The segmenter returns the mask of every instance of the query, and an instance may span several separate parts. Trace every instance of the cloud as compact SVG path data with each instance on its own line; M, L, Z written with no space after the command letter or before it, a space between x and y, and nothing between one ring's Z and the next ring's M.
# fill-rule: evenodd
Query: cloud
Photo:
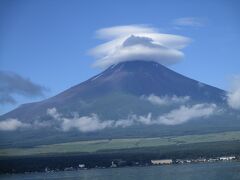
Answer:
M91 132L104 129L108 127L112 127L113 125L113 121L109 120L104 121L100 121L97 115L95 114L93 114L89 116L85 116L79 117L79 115L75 113L73 117L70 118L64 117L59 113L58 112L56 108L51 108L47 110L47 114L49 115L56 120L60 122L60 128L64 131L68 131L72 129L77 129L82 132Z
M217 109L217 106L214 104L197 104L189 107L185 106L182 106L178 109L173 110L170 112L164 115L159 117L157 121L161 124L170 125L182 124L183 123L196 118L204 118L209 116L215 113Z
M130 116L126 119L121 119L114 122L114 127L124 127L122 128L128 127L134 125L134 121L136 120L137 116L136 115L132 115Z
M75 116L72 118L65 118L61 119L63 120L61 127L62 126L63 131L67 131L73 128L75 128L82 132L90 132L104 129L112 126L113 121L108 121L110 120L104 121L100 121L97 115L95 114L90 115L92 116L85 116L81 117Z
M200 118L205 118L218 112L218 107L214 104L196 104L191 106L187 106L183 105L164 114L156 117L153 117L151 113L149 113L146 115L137 115L133 114L128 116L126 119L110 120L101 120L96 114L92 114L88 116L82 116L80 117L78 113L73 113L71 117L67 117L58 112L56 108L51 108L47 109L47 114L55 120L50 122L46 121L35 121L31 124L22 122L17 119L8 119L0 122L0 131L12 131L16 130L20 128L29 128L33 129L46 128L52 128L60 130L64 132L67 132L73 129L76 129L84 133L89 132L93 132L101 130L108 128L115 128L119 127L124 128L135 125L152 125L156 124L171 125L176 125L184 123L193 119Z
M239 110L240 110L240 76L235 76L233 79L232 83L231 87L232 86L230 91L227 95L227 101L229 106L234 109Z
M29 127L29 124L23 123L20 121L16 119L6 119L8 120L0 121L0 131L13 131L18 129L21 128Z
M85 116L79 117L79 115L75 113L73 117L70 118L64 117L54 108L48 109L48 114L56 120L60 126L61 131L68 131L72 129L77 129L82 132L92 132L105 129L106 128L113 128L120 127L124 128L138 124L150 125L157 124L172 125L176 125L181 124L196 118L205 118L217 112L217 106L214 104L197 104L192 106L181 106L178 108L174 109L169 112L157 117L153 117L151 113L147 115L137 116L139 115L130 115L127 119L111 120L107 120L103 121L99 119L99 118L95 113L89 116Z
M175 95L171 96L172 97L168 96L164 96L160 97L153 94L152 94L148 96L142 96L141 98L145 100L147 100L153 104L165 106L166 105L177 104L181 104L186 102L190 100L190 97L188 96L179 97Z
M47 114L54 118L54 119L59 120L61 119L61 114L59 114L56 108L48 108L47 110Z
M134 34L149 33L153 33L158 32L158 29L149 26L143 25L126 25L124 26L115 26L101 29L96 32L97 37L101 39L115 39L115 38L128 36L130 34Z
M14 96L17 95L28 97L38 97L43 95L43 92L47 89L43 87L34 83L30 80L22 77L19 75L15 73L11 72L0 71L0 104L12 104L16 103Z
M217 106L214 104L196 104L192 106L187 106L183 105L176 109L174 109L169 112L155 118L153 118L151 113L150 113L146 116L139 116L139 118L137 118L137 121L143 124L148 125L157 124L172 125L176 125L184 123L193 119L200 118L205 118L217 112Z
M139 116L136 120L141 123L146 125L159 124L157 119L153 120L155 119L152 119L152 115L150 112L148 115L144 116Z
M0 88L0 104L15 104L16 102L16 101L13 97L6 93L2 93Z
M60 130L64 131L65 132L69 131L73 129L77 129L81 132L85 133L88 132L92 132L102 130L108 128L110 128L123 127L123 128L131 126L136 122L137 116L135 115L130 115L127 119L111 120L107 120L103 121L99 119L99 118L96 114L92 114L89 116L84 116L80 117L78 113L73 113L73 117L65 117L58 112L56 108L50 108L47 110L47 114L57 121L57 126L59 126Z
M181 50L189 44L190 39L186 37L176 35L159 33L158 29L149 26L143 25L129 25L127 26L118 26L106 28L101 29L97 31L97 37L109 41L96 47L89 52L96 58L95 66L104 68L117 63L127 61L137 60L154 61L164 65L170 65L176 63L185 56Z
M193 17L185 17L181 18L175 19L173 23L178 26L189 26L196 27L200 27L204 25L203 22L203 20L199 18Z

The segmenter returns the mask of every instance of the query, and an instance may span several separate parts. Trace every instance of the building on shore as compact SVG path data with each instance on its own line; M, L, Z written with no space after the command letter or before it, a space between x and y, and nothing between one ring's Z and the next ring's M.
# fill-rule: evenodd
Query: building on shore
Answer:
M159 165L172 164L173 163L172 159L163 159L159 160L151 160L151 163L154 165Z
M218 158L222 161L226 161L233 160L237 157L233 156L225 156Z
M85 168L85 164L79 164L78 167L81 168Z

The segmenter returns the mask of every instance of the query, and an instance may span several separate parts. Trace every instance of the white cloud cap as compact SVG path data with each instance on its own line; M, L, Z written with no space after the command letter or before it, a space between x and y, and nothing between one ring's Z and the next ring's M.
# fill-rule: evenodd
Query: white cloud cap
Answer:
M137 60L154 61L164 65L170 65L176 63L185 56L180 50L186 46L187 46L190 41L190 39L186 37L176 35L159 33L157 29L149 26L143 25L129 25L127 26L118 26L106 28L101 29L97 31L97 37L103 39L110 40L109 41L98 46L91 50L90 53L92 55L97 59L94 65L98 67L104 68L117 63L126 61Z

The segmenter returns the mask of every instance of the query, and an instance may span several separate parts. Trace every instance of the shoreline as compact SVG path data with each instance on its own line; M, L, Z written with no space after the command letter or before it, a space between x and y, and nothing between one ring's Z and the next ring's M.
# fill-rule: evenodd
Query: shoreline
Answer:
M117 162L116 161L114 162L113 160L111 166L102 166L88 167L84 165L86 164L81 164L82 166L80 167L80 163L78 167L66 167L63 169L50 169L49 167L45 167L44 171L43 169L37 171L25 170L21 172L12 172L0 173L0 177L2 175L6 175L25 174L44 173L64 172L77 171L91 170L98 169L109 169L122 168L141 167L145 167L164 166L180 165L199 164L208 164L221 163L225 163L240 162L240 157L238 156L228 156L232 158L228 159L226 159L224 160L220 158L226 158L228 157L206 158L188 159L178 159L172 160L172 163L165 164L161 164L145 163L141 163L135 162L131 165L125 164L114 164ZM166 159L161 159L157 161L165 160ZM113 166L113 164L117 165L115 166Z
M208 162L191 163L177 164L159 165L154 165L136 166L130 166L116 167L112 168L112 167L103 168L99 167L98 168L80 169L76 169L69 171L47 171L49 172L41 171L30 172L18 173L10 173L0 174L0 178L6 176L24 175L30 175L45 174L50 174L67 172L71 173L70 172L92 171L97 170L103 170L120 169L125 169L136 168L140 168L163 167L167 167L176 166L174 167L181 166L195 165L206 164L218 164L235 163L240 163L240 160L235 160L231 161L226 161Z

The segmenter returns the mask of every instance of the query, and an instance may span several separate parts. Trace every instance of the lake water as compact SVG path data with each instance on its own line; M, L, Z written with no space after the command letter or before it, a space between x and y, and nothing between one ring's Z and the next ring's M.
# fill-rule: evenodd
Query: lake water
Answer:
M173 165L159 166L137 167L114 168L110 169L95 169L74 171L62 172L40 173L23 174L7 175L1 175L0 179L13 180L25 179L26 180L51 179L79 179L86 180L90 179L97 180L131 180L135 179L137 180L141 179L152 180L205 180L240 180L240 162L224 162L220 163L209 163L195 164Z

